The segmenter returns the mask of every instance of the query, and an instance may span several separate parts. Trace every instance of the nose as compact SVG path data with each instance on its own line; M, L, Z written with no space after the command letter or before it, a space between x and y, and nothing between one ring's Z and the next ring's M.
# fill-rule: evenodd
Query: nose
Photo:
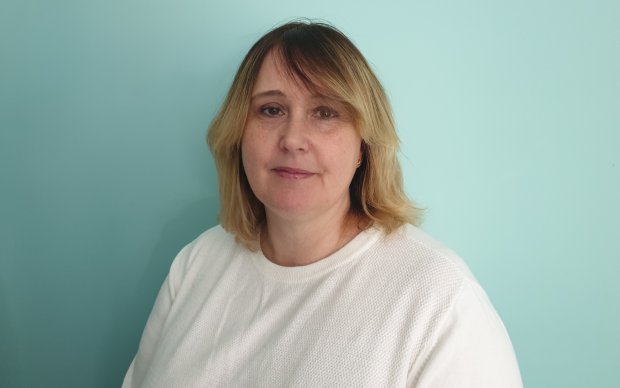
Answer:
M292 114L287 121L282 126L280 134L280 148L285 151L290 152L303 152L307 151L309 147L307 125L305 118L301 117L295 117Z

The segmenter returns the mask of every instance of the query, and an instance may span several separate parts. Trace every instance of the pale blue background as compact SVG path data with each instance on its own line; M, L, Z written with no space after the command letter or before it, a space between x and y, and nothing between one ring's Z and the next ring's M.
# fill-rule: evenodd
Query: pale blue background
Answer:
M216 222L218 201L214 165L204 142L205 131L228 87L242 55L261 34L279 22L298 16L326 18L347 33L367 56L390 94L402 140L401 158L409 194L427 210L424 228L463 255L489 294L511 333L526 387L618 387L620 306L620 165L620 1L610 1L334 1L102 1L1 0L0 17L0 387L118 387L136 347L154 297L177 250Z

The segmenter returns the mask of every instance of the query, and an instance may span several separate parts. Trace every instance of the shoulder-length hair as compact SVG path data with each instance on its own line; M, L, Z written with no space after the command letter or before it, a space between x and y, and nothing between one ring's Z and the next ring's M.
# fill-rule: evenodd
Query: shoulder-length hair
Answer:
M253 45L241 63L230 89L220 110L209 127L207 141L213 155L218 173L221 206L220 213L220 222L223 228L234 234L239 241L251 249L257 249L261 227L266 223L264 206L252 192L243 168L241 158L241 142L251 101L252 91L264 58L272 51L280 56L289 74L302 81L308 89L341 101L351 110L355 126L362 139L362 161L353 178L350 187L351 210L363 219L362 225L374 225L382 227L389 233L405 223L418 224L420 217L420 210L414 207L404 193L401 169L397 157L399 143L389 102L382 86L361 53L344 34L332 26L322 23L295 21L280 26L267 33Z

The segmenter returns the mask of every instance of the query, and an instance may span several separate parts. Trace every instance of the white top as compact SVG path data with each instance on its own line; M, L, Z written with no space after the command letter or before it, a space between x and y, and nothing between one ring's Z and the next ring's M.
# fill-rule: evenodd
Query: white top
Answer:
M306 266L284 267L272 263L260 252L252 252L234 241L234 237L218 226L206 231L178 254L160 291L144 331L138 351L125 377L123 388L138 387L388 387L495 388L522 387L518 366L506 330L486 295L460 258L413 226L408 225L388 236L375 227L364 231L332 256Z

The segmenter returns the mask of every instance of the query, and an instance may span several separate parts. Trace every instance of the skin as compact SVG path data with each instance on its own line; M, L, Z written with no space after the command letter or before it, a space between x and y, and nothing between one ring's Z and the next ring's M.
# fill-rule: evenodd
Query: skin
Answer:
M265 207L267 222L261 236L261 248L266 257L276 264L287 266L306 265L326 257L339 249L359 233L357 218L350 213L349 187L361 156L361 138L344 106L338 102L311 92L297 79L291 78L284 70L280 58L272 53L264 59L252 93L252 101L242 140L242 157L244 169L252 190Z

